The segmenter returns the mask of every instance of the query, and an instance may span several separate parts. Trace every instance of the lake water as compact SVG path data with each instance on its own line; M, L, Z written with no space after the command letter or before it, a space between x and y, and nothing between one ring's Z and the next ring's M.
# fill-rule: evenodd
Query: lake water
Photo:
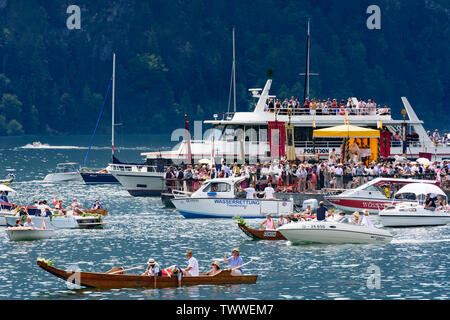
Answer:
M8 167L16 170L16 181L11 185L18 193L13 202L30 205L34 199L52 199L56 197L64 199L66 206L75 197L87 207L97 198L108 208L109 214L104 220L108 225L104 229L90 230L59 230L51 240L23 242L8 241L4 227L0 227L0 299L449 299L449 226L389 229L394 236L392 243L380 245L293 245L285 241L253 241L243 234L232 219L185 219L174 209L165 209L159 198L134 198L119 185L88 186L80 183L53 184L41 182L60 162L83 162L89 140L88 136L70 137L36 137L0 138L0 178L6 177ZM64 269L104 272L114 266L131 267L144 264L151 257L157 260L163 267L176 264L186 267L185 250L192 249L202 272L209 270L211 262L223 259L223 254L239 247L244 263L251 258L255 261L245 267L245 273L259 274L257 285L208 286L185 287L170 289L132 289L110 290L76 289L68 287L66 283L37 267L36 260L39 256L55 262L55 266ZM121 160L137 162L141 160L140 152L169 148L174 144L160 136L128 136L121 141L118 156ZM96 137L96 146L89 155L87 167L103 168L110 159L109 137ZM75 146L67 149L30 149L20 148L37 140L55 146ZM374 288L370 280L374 270L379 270L380 288ZM249 220L249 224L256 227L262 220ZM379 225L377 217L373 216L375 223Z

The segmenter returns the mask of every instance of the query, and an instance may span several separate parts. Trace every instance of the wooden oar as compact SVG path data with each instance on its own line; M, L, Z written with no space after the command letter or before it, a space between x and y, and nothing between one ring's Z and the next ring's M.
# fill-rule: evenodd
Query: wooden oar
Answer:
M110 274L114 274L116 273L128 271L140 268L143 268L143 266L138 266L130 268L127 269L119 270L109 273Z
M236 269L242 268L241 267L246 265L254 261L253 260L252 258L251 260L239 266L234 267L230 269L232 271Z

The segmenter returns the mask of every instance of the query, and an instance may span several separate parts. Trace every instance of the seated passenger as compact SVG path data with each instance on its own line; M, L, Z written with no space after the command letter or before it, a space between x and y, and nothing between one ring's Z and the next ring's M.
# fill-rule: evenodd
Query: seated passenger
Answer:
M41 216L48 217L52 215L53 215L53 214L50 209L51 208L47 206L46 205L45 210L43 214L41 214Z
M95 210L102 209L102 206L99 202L99 200L95 200L95 202L92 207L91 210Z
M353 216L351 220L351 223L356 225L360 225L361 223L361 218L359 216L359 212L355 211L353 214Z
M221 272L221 270L220 265L218 261L216 261L211 264L212 265L212 269L208 271L208 272L204 274L206 275L213 276Z
M335 218L335 222L346 223L348 223L348 219L345 215L345 212L341 211L337 217Z
M228 263L230 264L231 274L231 275L235 276L238 275L242 275L242 268L239 267L243 264L242 258L239 255L239 250L238 248L234 248L232 252L232 257L227 258L227 255L224 256L224 262Z
M36 228L33 222L32 221L31 217L28 216L26 221L24 225L24 227L30 227L34 229Z
M430 198L430 194L427 194L426 196L425 205L425 209L433 211L436 209L436 205L433 199Z
M365 226L371 228L373 228L374 227L372 222L369 216L369 212L368 209L364 209L363 212L363 218L361 222L361 226Z

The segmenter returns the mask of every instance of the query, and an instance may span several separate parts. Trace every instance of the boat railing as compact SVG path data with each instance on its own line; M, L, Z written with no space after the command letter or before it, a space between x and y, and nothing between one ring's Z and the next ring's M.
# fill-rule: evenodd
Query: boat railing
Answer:
M140 165L120 164L111 164L110 166L110 170L113 171L132 172L155 172L155 173L159 172L156 166Z
M340 194L344 192L349 190L350 189L333 188L334 189L328 188L321 189L324 196L335 196Z
M340 148L340 147L342 143L341 141L315 141L317 142L309 141L294 141L295 147L302 148L314 148L318 149L327 148Z
M277 110L277 115L288 115L291 109L291 116L340 116L345 117L345 111L347 111L349 116L390 116L391 112L391 108L364 108L360 109L346 108L342 110L338 107L328 107L324 108L315 109L305 108L281 108ZM267 110L266 112L274 113L274 110Z

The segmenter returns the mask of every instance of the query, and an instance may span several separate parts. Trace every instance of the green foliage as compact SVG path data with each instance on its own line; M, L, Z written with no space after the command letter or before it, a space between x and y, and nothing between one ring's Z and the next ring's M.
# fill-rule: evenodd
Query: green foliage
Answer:
M48 266L55 267L54 262L55 261L47 260L44 258L37 258L37 261L43 262L44 263L48 265Z
M271 92L281 99L292 96L303 98L304 77L298 74L305 71L305 56L307 17L311 17L311 71L321 75L310 79L311 96L321 98L369 98L393 108L394 116L401 119L401 96L407 96L419 117L431 128L449 129L445 118L435 114L445 114L450 95L450 59L445 58L450 49L448 9L446 0L408 2L381 0L376 4L382 9L381 30L367 30L366 1L337 0L316 2L267 0L229 2L224 0L168 1L109 0L99 1L79 0L76 4L81 7L81 30L70 31L65 28L67 3L57 0L35 1L1 1L0 19L0 135L49 133L68 134L90 134L101 106L111 74L113 52L117 53L116 74L116 105L124 133L165 133L184 125L184 112L188 113L190 119L209 119L215 113L227 111L232 55L232 25L236 30L236 51L237 111L253 110L252 99L247 89L263 86L268 77L274 79ZM110 121L105 120L111 114L107 107L98 132L110 132Z
M23 135L24 133L23 127L22 126L17 120L13 119L8 123L6 127L7 135Z
M237 223L239 223L248 228L250 228L250 227L246 221L242 217L234 216L233 219L236 220Z

